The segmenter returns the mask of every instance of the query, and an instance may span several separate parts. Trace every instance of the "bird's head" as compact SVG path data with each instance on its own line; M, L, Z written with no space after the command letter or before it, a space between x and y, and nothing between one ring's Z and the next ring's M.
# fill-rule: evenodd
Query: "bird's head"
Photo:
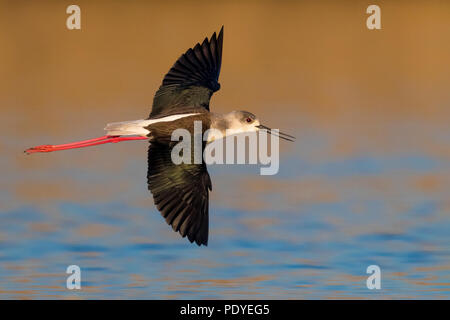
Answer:
M270 134L276 135L274 131L270 128L266 126L261 124L258 118L253 114L247 111L234 111L227 114L226 118L228 121L228 129L232 129L233 133L256 132L260 130L264 130ZM283 139L290 141L294 141L295 137L286 134L279 131L277 136Z

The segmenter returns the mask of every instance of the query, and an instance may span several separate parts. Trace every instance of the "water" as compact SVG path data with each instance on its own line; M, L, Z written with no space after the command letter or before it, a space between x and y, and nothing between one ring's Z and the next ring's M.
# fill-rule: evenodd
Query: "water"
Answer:
M19 161L38 163L47 168L18 170L14 163L2 163L12 195L1 193L1 298L226 298L284 298L448 298L450 269L448 229L450 225L448 194L450 164L438 158L419 153L369 154L330 158L325 144L319 149L314 141L328 138L316 131L311 139L305 138L294 145L289 145L282 159L279 176L257 176L258 167L210 166L213 188L210 212L210 242L208 247L196 247L171 231L154 207L145 186L145 142L31 156ZM73 264L80 265L82 272L82 290L75 292L65 289L66 267ZM369 291L366 286L366 268L373 264L380 266L382 273L382 290ZM112 163L117 152L130 154L120 165ZM92 159L87 168L82 160ZM51 161L51 168L44 164Z
M278 127L298 138L296 143L281 142L280 172L274 176L260 176L257 166L209 166L213 187L210 204L210 235L208 247L197 247L170 230L154 206L146 185L146 142L132 142L47 154L23 155L24 148L45 143L61 143L98 136L107 122L136 119L147 115L153 92L179 51L192 44L192 38L218 29L216 20L186 28L182 23L186 14L205 17L202 12L183 4L176 10L168 5L139 3L132 6L84 3L81 8L90 15L81 33L72 33L57 27L66 9L51 2L30 8L9 4L18 19L9 14L3 17L1 57L7 61L0 80L2 121L0 147L0 298L45 298L208 299L212 298L287 299L350 299L450 298L450 152L448 70L448 10L440 1L416 6L386 4L385 29L374 35L363 28L364 5L309 4L235 3L208 5L207 12L221 12L217 19L225 23L225 37L222 88L213 98L213 110L221 112L244 108L260 116L268 126ZM79 265L82 273L82 291L66 290L67 266ZM381 268L381 290L366 289L367 266L375 264ZM166 17L175 17L173 25L167 26ZM274 59L283 48L283 59ZM164 34L151 30L166 30Z

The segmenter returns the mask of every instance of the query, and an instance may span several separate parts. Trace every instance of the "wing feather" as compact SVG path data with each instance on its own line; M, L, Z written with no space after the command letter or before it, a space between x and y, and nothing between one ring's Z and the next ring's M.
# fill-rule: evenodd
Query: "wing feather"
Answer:
M171 159L171 146L155 142L150 144L148 155L148 187L153 195L154 201L157 208L168 224L183 237L187 236L190 242L195 242L199 245L207 245L208 241L208 224L209 192L212 188L210 178L205 164L183 164L175 165Z
M160 87L154 97L152 109L149 118L156 118L184 112L193 108L203 108L209 111L209 104L212 94L220 89L220 85L218 81L221 67L223 40L223 26L217 37L215 32L210 39L206 38L201 44L197 43L194 47L189 49L182 55L179 58L165 76Z

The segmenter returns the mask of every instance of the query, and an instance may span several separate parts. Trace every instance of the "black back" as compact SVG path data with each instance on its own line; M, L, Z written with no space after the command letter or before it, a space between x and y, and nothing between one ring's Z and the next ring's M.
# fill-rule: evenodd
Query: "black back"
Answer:
M187 50L175 63L165 76L161 85L154 97L152 109L149 118L158 118L170 115L189 112L195 112L202 109L209 111L209 102L212 94L220 89L220 85L218 81L220 72L222 57L223 35L223 26L217 37L215 32L210 39L206 38L202 44L197 43L194 48Z

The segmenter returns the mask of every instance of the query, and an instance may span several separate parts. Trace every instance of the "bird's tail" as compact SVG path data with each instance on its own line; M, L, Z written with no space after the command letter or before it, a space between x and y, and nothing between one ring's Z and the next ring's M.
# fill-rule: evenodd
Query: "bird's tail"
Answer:
M132 121L128 121L111 123L107 124L104 130L106 130L108 135L113 136L134 135L147 136L150 131L145 128L149 124L147 120L136 120Z

